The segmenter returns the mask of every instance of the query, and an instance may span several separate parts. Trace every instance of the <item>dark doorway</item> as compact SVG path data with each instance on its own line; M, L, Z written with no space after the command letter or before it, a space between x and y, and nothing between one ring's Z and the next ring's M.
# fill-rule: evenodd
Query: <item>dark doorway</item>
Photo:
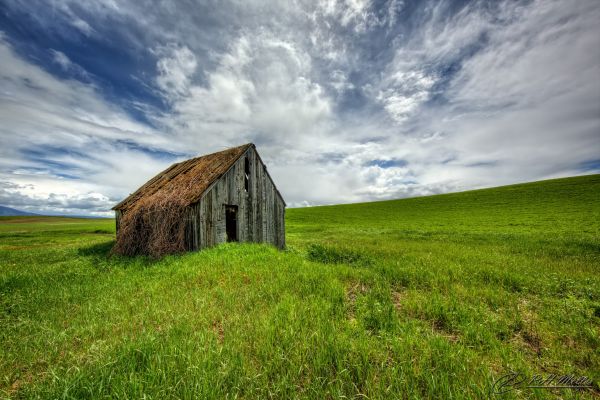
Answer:
M227 242L231 242L238 241L237 226L237 215L238 207L234 205L225 205L226 223L226 228Z

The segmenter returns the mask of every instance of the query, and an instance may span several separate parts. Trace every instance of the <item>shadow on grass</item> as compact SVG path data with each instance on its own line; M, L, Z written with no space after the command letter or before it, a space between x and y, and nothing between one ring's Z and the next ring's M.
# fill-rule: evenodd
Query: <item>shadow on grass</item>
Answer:
M92 233L97 234L112 234L115 232L109 231L111 230L101 229L97 229L92 232Z
M128 257L115 254L111 252L116 240L110 240L79 248L77 252L80 257L89 259L94 267L95 268L101 270L107 270L114 267L121 268L139 267L143 268L151 266L157 263L161 259L155 259L150 257L142 256Z
M78 255L86 257L92 256L93 257L109 258L111 255L110 253L115 243L115 240L110 240L110 241L98 243L89 246L78 248Z

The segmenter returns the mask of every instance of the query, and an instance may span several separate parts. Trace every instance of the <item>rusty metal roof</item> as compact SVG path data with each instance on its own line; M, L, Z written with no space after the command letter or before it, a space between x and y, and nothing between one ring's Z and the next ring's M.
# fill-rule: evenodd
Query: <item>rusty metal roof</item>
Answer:
M178 198L184 198L188 205L198 201L209 187L214 182L227 172L232 165L254 144L250 143L243 145L195 158L174 164L151 179L132 194L111 209L124 211L132 207L140 200L156 195L164 196L170 194L176 194Z

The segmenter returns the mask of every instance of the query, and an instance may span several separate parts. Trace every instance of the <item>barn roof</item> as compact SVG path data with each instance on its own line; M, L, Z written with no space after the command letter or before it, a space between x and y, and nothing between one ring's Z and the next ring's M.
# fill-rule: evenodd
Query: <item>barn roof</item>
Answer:
M251 142L244 145L180 162L174 164L151 179L132 194L111 209L124 211L135 205L139 200L157 195L176 193L179 198L184 198L188 205L197 202L208 188L224 174L250 147L255 147Z

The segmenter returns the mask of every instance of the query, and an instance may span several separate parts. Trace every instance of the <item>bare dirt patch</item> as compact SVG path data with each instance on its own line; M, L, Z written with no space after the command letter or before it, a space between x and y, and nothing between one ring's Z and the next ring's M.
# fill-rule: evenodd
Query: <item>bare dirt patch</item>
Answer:
M219 344L223 344L224 340L224 330L221 321L213 321L212 328L213 332L216 334Z
M353 322L355 319L356 300L358 295L362 295L368 292L369 288L368 286L361 282L354 282L350 285L346 287L346 300L348 304L348 319Z

